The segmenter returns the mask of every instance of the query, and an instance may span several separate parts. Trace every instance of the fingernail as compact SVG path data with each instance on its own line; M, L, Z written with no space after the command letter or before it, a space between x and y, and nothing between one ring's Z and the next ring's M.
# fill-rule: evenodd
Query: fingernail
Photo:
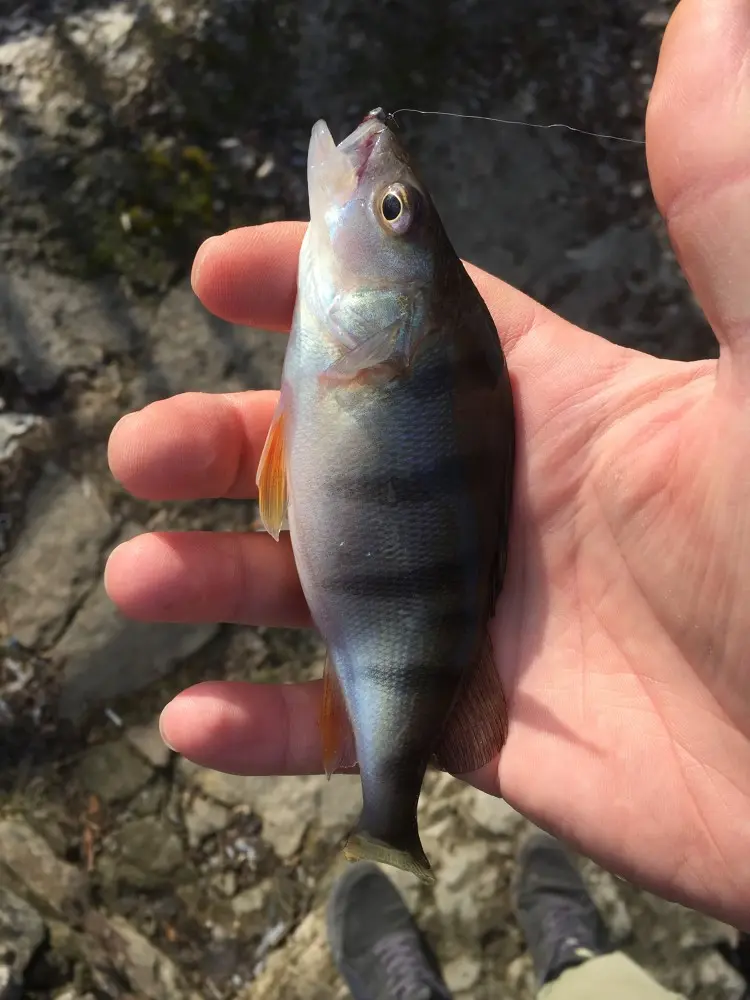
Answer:
M205 240L198 249L195 256L191 273L191 286L195 289L199 280L200 274L206 255L210 250L210 244L214 243L221 238L218 236L212 236Z
M170 743L165 734L164 729L164 716L169 708L168 704L162 711L159 720L159 730L161 738L164 743L171 751L176 753L178 752L174 746Z
M112 433L125 429L128 426L132 425L135 420L140 416L141 410L137 410L123 415L117 421L112 429Z

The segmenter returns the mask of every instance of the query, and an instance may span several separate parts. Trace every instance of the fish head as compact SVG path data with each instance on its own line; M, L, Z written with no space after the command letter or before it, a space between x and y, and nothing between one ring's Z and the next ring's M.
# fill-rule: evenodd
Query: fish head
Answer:
M325 122L319 120L313 128L308 155L308 184L311 220L311 239L315 249L316 265L327 268L340 288L413 283L422 284L431 278L435 251L442 228L438 216L425 187L416 176L406 152L390 126L388 116L378 109L369 114L353 132L336 145Z

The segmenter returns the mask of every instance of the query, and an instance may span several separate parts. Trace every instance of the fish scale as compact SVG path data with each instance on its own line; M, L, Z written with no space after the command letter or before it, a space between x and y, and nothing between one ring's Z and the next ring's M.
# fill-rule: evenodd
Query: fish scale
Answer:
M449 242L428 193L381 112L372 114L337 147L322 121L313 128L308 161L311 220L301 251L295 314L285 359L280 398L258 471L261 516L276 538L286 512L299 576L313 619L329 647L321 719L326 770L358 761L363 793L362 815L344 850L349 859L366 857L396 865L430 881L433 876L419 839L416 805L429 761L458 773L482 766L500 751L506 734L505 701L488 640L488 625L503 576L509 529L514 453L513 401L506 364L491 316Z

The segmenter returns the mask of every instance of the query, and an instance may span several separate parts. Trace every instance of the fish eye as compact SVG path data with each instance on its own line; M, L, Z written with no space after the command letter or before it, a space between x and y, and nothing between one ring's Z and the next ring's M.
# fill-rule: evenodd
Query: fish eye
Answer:
M403 205L398 195L392 192L388 192L383 199L382 204L382 213L385 220L391 222L395 221L399 216L403 209Z
M410 191L402 184L392 184L381 194L378 208L382 226L399 235L406 232L410 227L414 217L415 199Z

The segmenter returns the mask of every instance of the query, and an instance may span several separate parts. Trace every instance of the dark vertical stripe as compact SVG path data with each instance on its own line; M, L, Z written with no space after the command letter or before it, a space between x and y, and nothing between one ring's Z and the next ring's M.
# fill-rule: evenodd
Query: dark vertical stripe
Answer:
M350 569L342 565L324 583L325 589L332 593L358 597L391 599L403 601L416 597L429 597L448 591L455 591L463 585L465 572L464 568L454 560L444 560L422 565L384 570L376 565L379 560L375 559L372 569L365 567Z
M396 688L399 693L408 694L423 692L427 695L433 694L438 702L455 689L463 674L463 665L449 662L426 655L418 660L399 661L380 668L376 665L367 670L368 680L385 693Z
M470 488L470 482L486 473L488 458L486 454L477 452L464 455L441 455L429 466L407 472L369 472L365 469L356 473L337 474L328 476L324 484L325 494L333 500L340 499L387 507L403 504L421 504L437 497L457 496Z
M415 400L422 402L440 397L456 391L459 385L479 390L496 388L498 381L498 372L485 350L465 347L456 352L453 357L448 354L422 368L417 368L399 382L398 387Z

